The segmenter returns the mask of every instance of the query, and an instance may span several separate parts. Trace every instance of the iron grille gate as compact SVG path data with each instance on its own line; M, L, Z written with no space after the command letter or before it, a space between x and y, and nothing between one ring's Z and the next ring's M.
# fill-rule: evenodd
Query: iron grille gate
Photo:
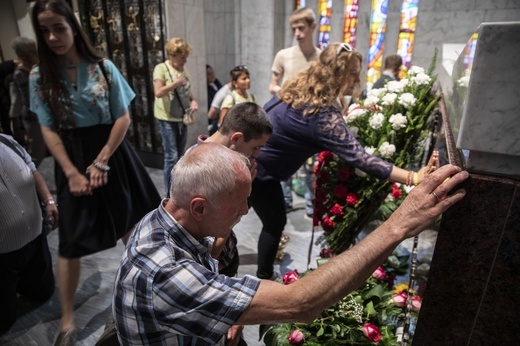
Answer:
M153 116L154 95L152 78L154 66L164 61L165 57L161 0L79 0L79 4L82 24L88 33L92 42L105 56L112 60L122 73L136 94L135 100L131 103L130 112L132 123L127 136L148 166L162 166L162 161L158 158L163 152L160 133Z

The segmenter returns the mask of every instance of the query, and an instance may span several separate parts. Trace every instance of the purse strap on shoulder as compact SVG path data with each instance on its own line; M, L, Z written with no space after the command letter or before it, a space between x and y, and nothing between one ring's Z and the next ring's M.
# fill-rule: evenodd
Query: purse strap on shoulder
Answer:
M183 108L186 113L188 109L189 108L184 108L184 106L178 93L177 89L175 87L174 92L174 94L182 108ZM165 67L172 82L173 84L173 79L170 71L168 66L167 65L165 61L164 63Z

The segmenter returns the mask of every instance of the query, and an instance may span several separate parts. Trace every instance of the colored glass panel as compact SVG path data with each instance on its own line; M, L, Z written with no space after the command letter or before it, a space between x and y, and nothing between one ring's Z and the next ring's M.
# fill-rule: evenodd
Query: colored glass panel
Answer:
M398 54L402 57L403 63L408 69L411 65L412 56L417 20L418 8L419 0L403 0L401 10L401 17L400 30L398 40Z
M330 42L331 21L332 9L332 0L320 0L318 9L319 9L320 20L319 20L318 43L318 47L323 50Z
M367 57L367 68L366 89L370 90L372 86L379 78L381 74L383 58L384 39L386 28L386 24L388 5L388 0L372 0L372 10L370 27L369 46L369 51Z
M471 71L474 58L475 54L476 46L478 37L478 33L474 33L469 40L467 45L466 45L464 53L463 66L463 70L470 71Z
M358 11L359 9L358 0L345 0L344 13L343 42L348 43L354 47L355 47L356 43L357 35L356 37L358 18Z

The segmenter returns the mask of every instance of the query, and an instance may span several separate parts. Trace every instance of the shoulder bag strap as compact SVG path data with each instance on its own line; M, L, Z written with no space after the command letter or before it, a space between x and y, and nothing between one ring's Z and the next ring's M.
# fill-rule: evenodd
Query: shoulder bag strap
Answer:
M8 147L19 156L21 157L24 162L25 162L25 158L24 156L13 143L3 136L0 136L0 142L1 142Z
M186 113L187 110L184 106L182 102L178 93L177 89L175 87L174 92L175 96L179 102L179 103ZM173 79L170 71L166 63L166 61L164 64L169 76L172 83L173 83Z

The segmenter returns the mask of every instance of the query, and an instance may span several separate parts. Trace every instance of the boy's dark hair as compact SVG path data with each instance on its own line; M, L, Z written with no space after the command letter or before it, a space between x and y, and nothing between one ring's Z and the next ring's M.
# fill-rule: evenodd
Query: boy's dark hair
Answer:
M390 54L392 55L388 55L385 59L385 64L384 62L385 67L383 68L387 69L390 69L397 72L402 65L402 58L400 55L396 54Z
M273 131L273 127L266 112L258 104L251 102L246 102L237 104L231 107L225 117L218 131L224 135L228 135L234 132L242 132L244 139L247 142L253 139L258 139L266 134L270 135Z

